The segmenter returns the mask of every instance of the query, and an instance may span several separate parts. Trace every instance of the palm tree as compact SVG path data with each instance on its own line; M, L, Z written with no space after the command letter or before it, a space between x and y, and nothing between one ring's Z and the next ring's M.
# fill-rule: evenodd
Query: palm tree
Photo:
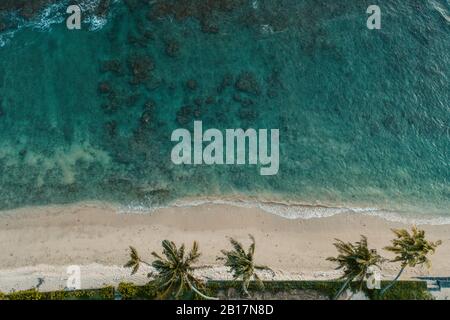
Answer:
M261 265L256 265L254 261L255 245L255 240L253 236L249 235L252 242L246 253L241 243L230 237L230 242L233 248L231 251L221 250L222 256L217 258L217 260L225 261L225 266L230 268L233 275L234 280L242 279L242 291L249 297L248 287L251 280L255 280L262 289L265 286L256 272L258 270L267 270L271 272L274 277L274 272L269 267Z
M425 264L427 268L431 268L431 263L427 256L434 253L437 247L443 242L440 241L432 242L425 240L425 231L419 229L415 226L413 226L411 235L406 229L391 229L397 237L392 240L392 245L384 248L386 250L394 253L397 256L390 262L401 262L401 268L399 272L392 282L381 291L381 295L382 295L395 284L403 272L408 266L412 268L417 267L415 266Z
M326 259L329 261L338 263L336 270L343 270L344 273L340 279L344 281L344 283L333 299L337 299L352 281L356 280L361 282L361 287L370 267L374 266L379 267L384 260L377 252L375 249L369 249L367 239L365 236L361 236L361 241L354 243L346 243L341 240L337 239L334 245L339 253L337 257L330 257Z
M139 269L141 264L143 264L147 266L151 266L152 265L142 260L139 255L137 251L134 247L130 246L130 260L123 266L126 268L132 268L132 270L131 274L134 275Z
M198 248L198 243L194 242L193 246L189 253L185 255L185 248L184 244L178 249L174 242L166 240L162 242L164 258L154 252L151 254L156 258L151 264L142 260L135 249L131 246L130 261L124 266L132 269L132 274L137 272L141 264L153 267L157 272L155 279L155 283L160 293L160 298L165 298L172 294L177 298L181 296L187 291L192 290L202 298L212 300L216 300L216 298L207 296L200 291L199 288L204 288L204 284L194 276L193 272L195 268L191 265L197 262L200 256Z

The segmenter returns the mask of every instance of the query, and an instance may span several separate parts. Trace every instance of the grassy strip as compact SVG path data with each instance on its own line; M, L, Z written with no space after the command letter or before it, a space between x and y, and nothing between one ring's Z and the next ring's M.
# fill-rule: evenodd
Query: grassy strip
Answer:
M151 281L148 285L138 286L131 283L120 283L117 289L113 287L107 287L99 289L86 290L66 291L40 292L35 289L15 292L8 294L0 294L0 300L108 300L112 300L118 295L124 300L152 300L157 298L157 290ZM426 282L421 281L401 281L394 285L382 298L379 294L380 290L369 290L363 287L363 290L370 299L375 300L430 300L432 297L427 290ZM279 292L289 292L293 290L303 291L304 290L315 291L331 299L340 288L342 282L334 281L268 281L264 283L264 291L275 294ZM207 283L207 293L212 296L216 295L219 291L234 289L239 292L241 287L241 282L237 281L211 281ZM261 289L257 287L255 283L251 283L249 289L250 294L260 292ZM195 299L195 296L191 295L182 298L189 299ZM356 291L360 285L354 284L353 287ZM389 282L382 282L382 287L386 286Z
M433 296L428 292L426 282L422 281L399 281L392 287L381 297L380 293L381 290L369 290L365 289L367 296L372 300L433 300ZM382 289L386 286L391 282L388 281L382 281Z
M315 291L329 298L331 298L340 287L340 282L336 281L265 281L263 290L266 292L275 294L279 292L288 292L294 290L310 290ZM234 289L240 292L241 286L241 281L210 281L207 286L213 295L222 290ZM259 292L261 290L255 282L251 282L248 290L250 294Z
M398 281L391 289L386 292L384 296L379 295L381 290L370 290L364 285L362 290L370 300L431 300L432 296L427 290L427 284L423 281ZM330 281L272 281L264 282L264 290L271 293L286 292L293 290L305 290L315 291L331 299L332 299L341 287L343 282L332 280ZM214 295L220 290L225 290L229 288L240 289L241 283L237 281L210 281L207 288L211 290L210 294ZM249 288L250 294L260 290L253 282ZM360 285L354 282L351 287L354 292L360 290ZM389 284L389 281L382 281L381 286L383 288Z
M35 289L13 292L14 293L0 295L0 300L21 300L113 300L115 295L115 287L103 287L105 288L97 289L86 290L64 291L40 292Z

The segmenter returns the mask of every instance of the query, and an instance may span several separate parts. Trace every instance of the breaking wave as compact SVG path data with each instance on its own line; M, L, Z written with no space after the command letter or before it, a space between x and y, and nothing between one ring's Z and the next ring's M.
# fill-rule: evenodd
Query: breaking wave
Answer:
M178 208L184 208L197 207L207 205L225 205L233 207L246 208L255 208L286 219L311 219L326 218L342 214L357 214L378 217L389 221L409 224L422 225L443 225L450 224L450 217L430 217L424 218L418 215L409 215L402 212L396 212L383 209L366 207L336 207L320 205L312 205L297 203L246 199L208 198L200 198L198 199L192 199L178 200L167 206L156 206L151 208L141 205L137 205L121 206L118 211L123 214L144 214L151 213L159 209L175 207Z
M450 2L447 1L447 7L446 9L445 2L444 0L442 3L434 0L429 0L429 2L434 9L439 12L439 13L446 21L446 22L450 23Z
M51 30L53 25L56 25L64 23L67 17L66 11L69 4L69 0L66 0L51 4L44 8L30 20L23 17L17 12L13 12L3 13L4 18L11 27L0 33L0 47L2 47L12 40L16 32L25 28L46 32ZM101 0L83 0L79 5L83 13L83 26L90 31L96 31L100 30L108 23L108 19L112 13L111 14L111 9L107 16L98 16L95 12ZM113 0L111 6L120 1L121 0Z

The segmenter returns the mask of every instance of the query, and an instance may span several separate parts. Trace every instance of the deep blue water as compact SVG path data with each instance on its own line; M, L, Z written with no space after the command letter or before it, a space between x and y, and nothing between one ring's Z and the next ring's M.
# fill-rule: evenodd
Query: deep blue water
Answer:
M80 31L68 31L63 22L65 7L55 8L27 23L6 13L4 18L16 22L0 36L0 209L33 205L68 203L87 200L101 200L127 205L151 206L187 196L245 195L314 204L378 208L434 216L450 216L450 6L449 0L370 1L334 0L184 1L191 6L183 7L180 1L172 1L169 8L139 0L112 3L105 26L96 28L90 15ZM176 166L170 162L171 131L181 127L192 128L194 120L201 120L207 128L280 128L280 170L277 176L261 176L254 166ZM382 11L382 30L368 30L366 8L371 4L378 4ZM241 79L250 79L251 89L243 90L236 84ZM56 23L42 27L49 20Z

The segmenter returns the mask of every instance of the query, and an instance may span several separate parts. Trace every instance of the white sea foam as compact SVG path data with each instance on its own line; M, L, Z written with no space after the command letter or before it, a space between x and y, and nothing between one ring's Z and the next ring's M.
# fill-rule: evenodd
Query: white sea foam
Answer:
M62 3L56 3L48 6L39 14L37 18L31 20L24 23L22 27L27 27L41 30L45 31L50 29L53 24L57 24L61 23L65 21L65 11L66 7L63 1Z
M100 0L88 0L83 2L79 5L83 13L84 12L92 13L87 15L83 21L83 23L88 25L89 32L90 31L97 31L102 29L108 22L108 17L100 16L94 14L95 11L100 3ZM115 0L111 2L110 6L121 1L122 0Z
M15 35L15 31L6 31L8 32L0 33L0 47L2 47L6 45L14 36Z
M132 205L120 208L119 212L123 214L142 214L151 213L159 209L170 207L176 207L185 208L202 206L207 205L225 205L243 208L258 208L268 213L288 219L306 219L325 218L335 216L341 214L358 214L377 217L390 221L408 224L425 225L443 225L450 224L450 217L421 217L407 213L390 211L376 208L365 207L336 207L283 202L240 199L199 198L199 199L178 200L165 207L160 206L150 207L139 205Z
M444 19L449 23L450 23L450 14L449 9L445 8L444 4L434 0L429 0L429 2L435 10L437 10Z
M106 18L97 16L93 15L95 16L93 16L86 18L84 22L89 25L89 30L92 31L96 31L100 30L106 25L108 21Z
M50 31L53 25L64 23L67 17L66 10L69 2L67 0L54 3L44 8L33 18L29 20L23 18L18 13L12 12L9 15L9 19L12 24L16 26L14 30L8 30L0 33L0 47L5 46L14 36L17 31L21 29L28 28L41 31ZM83 23L87 26L88 30L93 31L101 30L108 22L109 15L108 17L101 17L94 14L94 12L101 0L86 0L80 3L80 6L84 15ZM114 0L111 5L121 1L119 0Z

